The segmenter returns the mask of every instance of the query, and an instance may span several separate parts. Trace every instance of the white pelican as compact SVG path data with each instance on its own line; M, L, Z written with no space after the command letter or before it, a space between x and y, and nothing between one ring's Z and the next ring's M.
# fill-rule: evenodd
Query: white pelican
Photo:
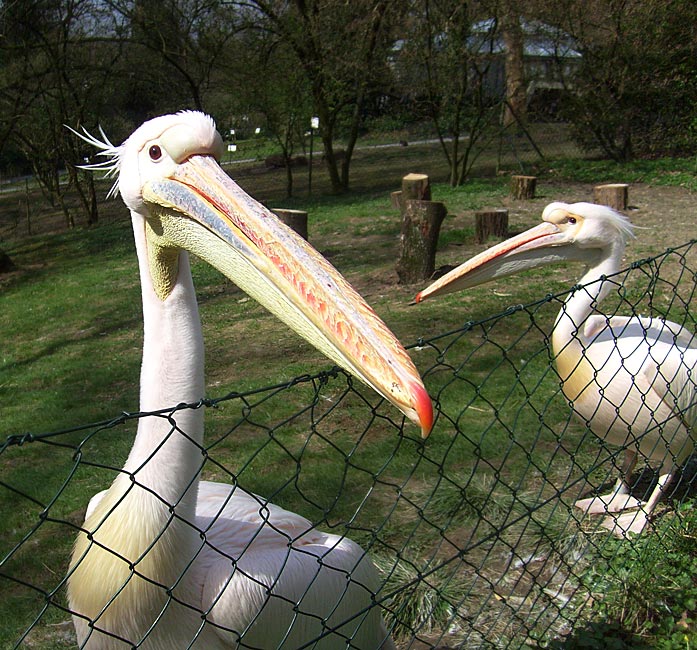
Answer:
M689 375L697 362L697 338L679 325L657 318L606 316L596 312L597 305L610 291L613 284L602 279L619 271L627 239L633 235L632 225L625 216L607 207L588 203L567 204L556 202L547 206L542 214L543 223L479 254L440 278L416 296L417 303L430 296L466 288L541 265L568 260L584 262L588 268L578 284L583 286L571 293L557 317L552 334L552 347L563 391L578 416L599 438L626 448L621 477L610 494L581 500L574 504L588 512L616 512L639 507L618 517L610 516L602 523L617 535L641 532L672 475L693 451L696 438L692 427L696 415L691 407L695 399L695 379ZM657 485L645 504L630 496L627 480L636 462L637 454L670 470L661 474Z
M136 438L124 467L108 489L93 498L71 558L67 592L81 649L158 649L298 648L309 642L312 648L393 648L373 598L379 582L374 567L361 548L347 538L315 530L307 520L232 486L198 480L203 463L203 409L180 409L171 418L147 417L139 421ZM90 167L118 174L116 186L131 213L142 287L144 335L140 404L143 413L181 403L196 403L204 397L203 341L187 251L209 262L327 355L380 393L429 432L433 416L430 400L407 353L383 323L346 281L308 244L234 184L216 162L222 151L222 141L211 118L201 113L185 112L146 121L119 148L85 134L108 160Z

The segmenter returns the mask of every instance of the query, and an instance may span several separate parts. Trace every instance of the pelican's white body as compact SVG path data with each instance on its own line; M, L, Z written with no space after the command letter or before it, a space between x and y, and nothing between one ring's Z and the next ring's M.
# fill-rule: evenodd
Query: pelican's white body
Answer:
M694 448L694 443L682 417L676 416L676 408L685 395L684 373L680 371L697 365L697 339L688 331L673 323L656 318L590 316L577 331L572 314L574 305L572 297L558 317L552 337L556 365L562 381L563 392L572 404L575 412L591 429L611 444L634 449L647 459L660 465L683 462Z
M580 288L571 293L559 313L552 334L552 345L563 391L579 417L600 437L613 444L634 449L647 459L660 464L680 462L688 456L694 444L682 418L676 416L676 405L690 395L681 379L685 376L681 369L692 368L697 362L697 338L689 331L674 323L656 318L614 316L609 317L596 313L597 305L607 297L615 283L603 279L619 272L625 247L625 238L620 217L600 206L593 207L601 217L586 221L584 229L594 228L602 233L588 255L589 267L579 282Z
M73 558L83 558L73 570L70 608L84 615L73 618L81 647L88 649L123 649L135 645L146 650L166 650L191 647L209 650L235 648L244 633L244 648L296 648L309 639L319 637L338 622L349 620L348 624L316 645L327 650L344 647L376 650L387 637L371 595L379 588L376 570L361 548L351 540L314 530L309 521L233 486L197 480L202 465L203 413L201 409L181 409L168 418L152 416L142 419L127 463L110 489L91 500L84 528L93 532L93 543L81 535ZM155 295L147 268L142 271L145 350L141 375L141 411L157 410L164 403L195 403L204 396L203 341L187 253L181 252L178 286L164 302ZM143 265L145 240L142 220L133 219L139 259ZM92 630L84 616L94 621Z

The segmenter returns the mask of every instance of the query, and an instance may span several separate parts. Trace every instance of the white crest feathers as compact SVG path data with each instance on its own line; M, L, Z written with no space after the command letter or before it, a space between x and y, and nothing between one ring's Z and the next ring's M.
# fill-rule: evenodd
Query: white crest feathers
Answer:
M91 134L83 125L82 133L74 129L67 125L65 125L71 132L90 145L95 147L99 150L96 155L105 157L106 159L99 162L85 164L77 166L81 169L92 171L100 171L105 172L103 178L113 178L118 176L120 170L123 145L117 146L110 142L100 125L99 130L102 140ZM116 196L118 189L118 178L117 178L107 194L107 198L111 198Z

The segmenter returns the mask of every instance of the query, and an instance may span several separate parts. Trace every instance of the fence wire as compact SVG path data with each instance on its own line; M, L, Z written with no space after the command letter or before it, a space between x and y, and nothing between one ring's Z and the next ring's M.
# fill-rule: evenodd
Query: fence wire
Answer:
M374 601L399 648L517 648L525 645L550 646L589 623L610 582L613 560L639 539L615 539L601 524L604 516L586 515L572 505L577 498L613 485L619 474L623 449L609 448L579 420L561 390L549 341L555 317L568 295L565 291L417 342L411 351L437 407L436 425L426 441L389 406L337 368L269 387L147 413L122 413L113 419L62 431L10 435L0 449L0 507L6 526L0 541L0 615L6 647L57 648L76 646L65 592L71 546L83 523L86 501L120 474L139 419L165 418L177 436L177 419L185 409L206 409L206 439L200 451L202 476L253 493L261 513L268 500L305 516L315 526L359 543L379 569L381 582ZM690 309L697 285L695 241L646 260L604 280L614 288L601 307L605 314L657 316L696 332L695 315ZM682 522L689 516L697 486L692 462L688 462L679 480L670 486L647 531L661 551L670 552ZM656 482L656 470L641 461L632 481L632 494L643 499ZM243 630L235 630L240 647L247 647ZM348 633L344 647L354 647Z

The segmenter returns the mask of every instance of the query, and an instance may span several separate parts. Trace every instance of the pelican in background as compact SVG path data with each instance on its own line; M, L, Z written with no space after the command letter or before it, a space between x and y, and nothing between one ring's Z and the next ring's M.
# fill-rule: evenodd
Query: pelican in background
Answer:
M73 550L68 577L68 599L81 649L135 648L159 650L253 648L358 648L369 650L394 648L373 599L379 583L375 568L362 549L347 538L315 530L307 520L234 486L199 480L206 458L203 440L203 408L178 409L171 417L140 418L134 443L124 467L107 490L93 498ZM131 213L142 287L144 338L139 407L144 413L181 403L198 403L204 396L203 340L187 250L213 265L326 355L385 397L429 434L433 418L431 402L406 351L368 305L327 261L301 238L237 186L217 164L224 147L211 118L199 112L184 112L148 120L119 147L84 133L83 138L100 148L107 160L89 167L119 176L110 194L120 193Z
M574 504L588 513L612 513L630 510L619 516L610 515L602 523L619 536L641 532L674 473L694 450L696 437L693 427L697 419L694 408L696 384L691 372L697 363L697 341L693 333L674 323L657 318L606 316L595 310L614 285L603 278L619 271L627 240L633 235L632 225L625 216L605 206L587 203L568 204L556 202L547 206L542 214L543 223L479 254L442 277L417 294L417 303L431 296L463 289L542 265L563 261L581 261L587 266L578 288L569 295L556 319L552 335L552 348L563 391L578 416L600 438L626 449L620 478L611 493L578 501ZM637 454L669 470L660 472L658 483L645 504L630 496L628 479L637 461Z

